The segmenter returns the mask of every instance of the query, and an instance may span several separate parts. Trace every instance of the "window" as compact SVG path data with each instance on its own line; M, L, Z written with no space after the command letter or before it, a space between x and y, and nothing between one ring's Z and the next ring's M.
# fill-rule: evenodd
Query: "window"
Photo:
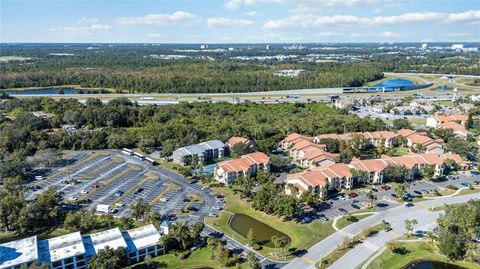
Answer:
M78 255L77 257L76 255L76 260L79 261L84 260L84 255Z
M62 266L62 262L60 261L55 261L57 262L53 262L52 265L54 267L59 267L60 266L61 267Z
M73 263L73 258L71 257L72 258L68 258L64 260L64 263L67 264Z

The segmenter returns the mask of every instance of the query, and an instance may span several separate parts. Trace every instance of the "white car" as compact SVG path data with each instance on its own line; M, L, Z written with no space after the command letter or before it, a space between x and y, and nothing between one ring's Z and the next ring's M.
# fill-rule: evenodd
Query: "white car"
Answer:
M218 214L211 212L211 214L210 212L208 216L211 217L216 217L214 218L218 217Z
M80 193L83 194L87 194L90 192L87 190L81 190Z
M160 202L164 202L163 203L168 201L169 200L163 197L159 199Z
M42 176L35 176L35 180L42 180L45 178Z
M119 202L114 204L116 205L114 206L119 207L123 207L126 205L123 203Z
M76 197L70 197L68 198L67 199L67 200L72 201L76 201L79 199Z

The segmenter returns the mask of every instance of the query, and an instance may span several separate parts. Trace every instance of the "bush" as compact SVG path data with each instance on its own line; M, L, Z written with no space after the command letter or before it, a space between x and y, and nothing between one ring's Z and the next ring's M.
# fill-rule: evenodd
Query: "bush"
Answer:
M257 243L253 243L252 246L252 247L254 250L258 250L262 249L262 246L261 245Z
M433 191L435 196L441 196L441 193L436 189Z
M445 187L452 190L458 190L458 187L457 187L453 185L449 185Z
M191 254L190 251L186 251L184 252L180 252L178 256L180 260L184 260L188 258L190 255Z

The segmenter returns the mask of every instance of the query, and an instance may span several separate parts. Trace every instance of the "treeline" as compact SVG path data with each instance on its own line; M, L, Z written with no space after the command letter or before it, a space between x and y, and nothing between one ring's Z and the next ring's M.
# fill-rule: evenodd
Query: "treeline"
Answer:
M267 104L244 103L240 104L220 103L182 103L178 105L154 106L139 106L123 98L111 100L107 105L96 99L88 99L84 105L73 99L61 99L57 101L47 98L18 99L14 98L3 102L4 113L11 115L10 120L4 118L4 123L0 125L0 165L8 165L1 160L16 159L21 160L41 149L56 148L74 150L137 147L147 150L153 148L161 148L161 154L167 156L176 148L212 139L228 140L231 136L245 136L255 140L260 150L268 152L276 148L276 143L292 132L296 132L308 135L327 133L360 132L386 129L385 123L379 119L360 118L343 110L337 110L320 103L298 104ZM54 115L48 120L35 117L30 111L43 111ZM68 133L60 128L62 124L73 124L78 128L75 133ZM17 171L26 170L19 165L18 169L7 169Z
M57 59L49 57L50 61L42 60L35 61L29 64L10 63L1 65L0 72L0 89L27 87L42 87L68 85L79 85L86 88L112 88L122 92L163 93L216 93L266 91L308 88L325 88L351 86L362 86L364 83L382 78L383 75L378 65L367 63L351 63L345 64L331 63L318 65L308 64L294 64L292 68L305 69L297 78L275 76L274 71L278 69L275 65L236 62L227 60L218 60L214 61L204 60L172 61L168 62L157 60L155 65L151 64L151 59L144 59L141 55L137 55L145 64L139 64L135 67L124 67L111 62L103 63L92 63L88 65L75 62L68 64L68 57L60 61L58 65L52 64ZM74 58L79 56L70 56ZM102 57L97 60L101 61Z

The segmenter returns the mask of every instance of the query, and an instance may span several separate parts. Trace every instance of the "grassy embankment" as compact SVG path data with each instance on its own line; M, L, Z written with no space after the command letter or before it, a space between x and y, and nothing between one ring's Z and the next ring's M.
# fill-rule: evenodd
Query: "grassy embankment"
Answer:
M385 250L381 255L371 262L367 268L370 269L380 268L391 269L399 269L404 268L408 264L416 260L430 260L437 261L454 264L465 268L474 269L479 269L480 265L467 262L463 261L452 261L441 255L437 251L430 243L426 242L409 242L404 244L408 253L403 255L399 254L392 254L390 250Z

